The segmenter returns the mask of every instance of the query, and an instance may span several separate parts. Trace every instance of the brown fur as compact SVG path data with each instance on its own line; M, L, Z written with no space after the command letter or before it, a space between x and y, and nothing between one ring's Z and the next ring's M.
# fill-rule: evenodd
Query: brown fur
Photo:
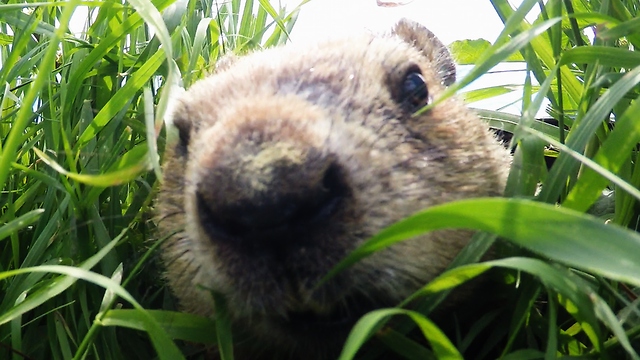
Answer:
M443 271L471 236L467 231L438 231L399 244L368 257L313 292L318 280L346 255L383 228L424 208L458 199L502 194L510 155L496 141L485 125L456 98L448 99L421 115L412 116L417 104L406 103L403 91L408 72L420 71L431 99L436 99L455 79L455 68L446 49L425 27L402 20L390 34L379 36L369 34L312 45L294 45L263 51L238 59L214 75L193 85L181 99L173 118L182 140L165 155L163 187L158 201L161 234L173 234L162 247L168 283L186 311L203 315L213 315L210 289L226 297L234 325L256 339L253 349L267 358L282 356L311 358L334 357L354 321L365 312L378 307L394 305Z

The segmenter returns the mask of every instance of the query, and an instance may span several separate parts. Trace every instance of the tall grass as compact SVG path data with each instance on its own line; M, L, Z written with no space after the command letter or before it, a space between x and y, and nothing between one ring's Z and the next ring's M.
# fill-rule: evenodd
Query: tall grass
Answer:
M174 320L171 313L132 312L125 316L109 315L109 309L126 308L170 309L174 307L159 278L160 269L156 266L150 205L156 190L158 153L162 154L166 134L161 120L172 92L181 83L187 86L211 71L218 57L227 52L242 52L284 43L298 13L276 8L267 1L210 1L138 0L127 3L110 1L81 3L89 11L85 19L75 18L74 24L85 22L81 34L68 31L71 15L78 12L80 1L31 3L23 2L0 3L0 81L1 137L0 176L2 209L0 235L0 359L141 358L181 358L181 354L164 325L193 327L203 321L184 316ZM127 331L123 327L137 328L148 332Z
M87 2L0 3L0 139L1 224L0 229L0 359L179 358L197 353L198 345L219 342L222 349L230 348L223 322L167 311L175 307L160 278L156 257L150 208L160 174L158 166L167 135L162 119L174 90L181 84L186 87L205 75L224 52L239 52L284 43L295 22L297 11L278 10L266 1L210 1L136 0L129 3ZM513 132L516 148L505 199L476 199L447 204L426 210L381 232L337 266L336 272L372 252L422 232L451 227L482 229L446 272L410 298L418 307L379 310L364 317L351 333L342 356L350 359L370 337L376 337L388 347L410 358L487 358L528 359L579 356L590 358L639 358L635 350L640 339L637 288L640 284L640 237L637 232L640 175L636 151L640 138L640 53L639 0L568 1L525 1L516 9L505 0L490 0L506 26L494 45L456 44L455 56L475 64L475 68L449 90L455 93L502 61L519 59L525 62L527 78L522 86L482 89L464 94L470 101L519 90L524 101L522 117L485 109L478 113L494 127ZM495 272L509 304L481 315L457 336L447 336L428 317L452 288L491 269ZM82 34L68 32L69 19L81 4L89 10ZM547 111L554 124L534 119L545 98L549 104ZM497 249L501 259L477 263L491 246ZM532 24L524 17L535 5L541 13ZM374 345L362 355L374 359L382 350ZM603 189L615 189L615 204L601 194ZM416 325L426 342L407 335ZM386 324L388 317L400 315L401 320ZM556 160L547 169L545 157ZM505 241L495 244L496 234Z

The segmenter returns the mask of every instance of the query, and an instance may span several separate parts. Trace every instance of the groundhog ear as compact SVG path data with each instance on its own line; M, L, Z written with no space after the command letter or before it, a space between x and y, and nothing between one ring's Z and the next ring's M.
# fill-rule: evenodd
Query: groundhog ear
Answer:
M173 119L173 124L178 131L179 141L179 145L185 152L190 142L192 123L190 120L185 118L181 116L178 116Z
M438 72L444 85L448 86L454 83L456 79L456 68L450 53L446 46L430 31L425 27L420 24L410 20L402 19L393 28L392 33L419 50L431 61L437 64Z

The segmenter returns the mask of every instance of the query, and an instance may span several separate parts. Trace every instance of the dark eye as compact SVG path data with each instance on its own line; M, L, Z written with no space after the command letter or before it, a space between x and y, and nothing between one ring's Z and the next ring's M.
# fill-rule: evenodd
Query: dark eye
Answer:
M414 111L428 104L429 100L429 94L425 80L421 73L417 70L410 70L405 76L402 83L401 96L403 102L411 106Z

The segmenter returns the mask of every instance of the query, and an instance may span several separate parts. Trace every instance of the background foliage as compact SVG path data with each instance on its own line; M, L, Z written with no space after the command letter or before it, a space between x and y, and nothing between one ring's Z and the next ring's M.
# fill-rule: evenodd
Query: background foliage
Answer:
M137 358L199 356L197 344L218 342L227 350L229 338L211 336L226 324L164 310L141 311L136 309L171 309L175 307L158 277L150 209L160 173L158 166L167 135L162 122L170 92L167 84L188 86L209 72L218 57L227 52L243 52L284 42L295 21L297 12L275 9L268 1L181 1L79 2L0 2L0 185L0 206L0 359ZM517 145L505 199L475 199L431 208L380 233L338 266L336 271L379 249L420 233L448 226L482 230L445 273L411 297L421 305L411 309L383 309L364 316L345 345L343 358L350 358L371 335L408 358L553 358L566 355L593 358L635 358L640 334L637 289L640 284L640 238L637 231L640 170L637 166L637 145L640 139L640 53L639 0L573 0L525 1L516 9L505 0L490 0L506 27L495 43L462 42L454 44L453 51L459 61L476 64L473 70L449 89L451 94L460 91L471 102L514 91L522 92L523 116L484 110L478 112L493 127L514 133L512 143ZM490 270L502 290L495 295L510 305L468 316L472 324L445 336L427 316L453 287ZM464 86L506 60L526 62L526 83L464 92ZM66 28L81 4L89 9L83 34L73 34ZM494 233L507 241L495 244L501 259L476 263L495 242ZM431 347L405 334L417 325ZM535 118L545 98L548 104L546 122ZM524 16L536 5L541 15L530 24ZM384 350L376 345L362 355L374 358ZM404 320L385 326L385 318L399 315Z

